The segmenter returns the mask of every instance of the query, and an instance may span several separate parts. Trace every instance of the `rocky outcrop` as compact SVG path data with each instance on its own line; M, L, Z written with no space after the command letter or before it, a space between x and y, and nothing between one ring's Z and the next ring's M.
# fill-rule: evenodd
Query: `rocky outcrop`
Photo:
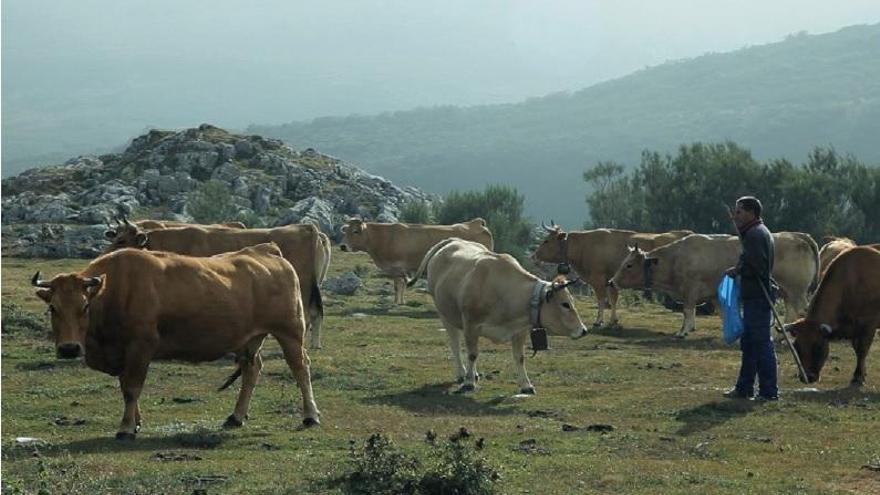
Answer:
M338 235L338 227L347 218L355 215L378 221L396 221L403 204L415 200L432 202L435 198L413 187L401 188L384 179L311 149L298 151L279 140L234 134L205 123L197 128L175 131L152 130L134 139L124 152L94 157L77 157L61 165L30 170L2 181L3 255L59 257L76 256L90 257L100 250L103 240L101 223L119 213L134 217L168 218L183 221L194 221L188 209L196 191L208 181L215 181L227 188L235 217L250 223L271 226L311 222L335 239ZM91 244L85 241L89 236L96 236Z

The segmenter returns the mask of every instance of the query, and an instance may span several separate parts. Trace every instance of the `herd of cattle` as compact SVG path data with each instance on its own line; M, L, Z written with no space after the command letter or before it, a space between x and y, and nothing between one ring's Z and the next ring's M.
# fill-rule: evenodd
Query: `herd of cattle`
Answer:
M313 225L304 224L265 229L248 229L238 223L198 225L146 220L132 223L124 218L105 232L111 246L81 272L57 275L49 281L33 275L38 296L48 304L58 358L83 358L89 367L118 377L125 407L117 439L134 439L141 423L138 401L151 360L211 361L233 352L238 366L224 387L241 377L242 384L236 404L224 426L242 426L262 364L260 350L266 335L272 335L279 343L302 394L304 425L319 424L319 415L310 383L310 361L303 342L309 333L309 348L319 348L323 313L321 287L330 263L330 239ZM551 334L578 338L588 334L567 287L575 282L560 274L550 283L525 270L512 256L493 252L493 236L482 219L451 225L380 224L354 219L343 226L342 251L366 251L381 270L394 279L395 301L402 305L406 287L423 276L448 336L455 376L462 384L460 391L475 390L479 337L510 344L521 393L535 393L524 366L524 343L534 328L543 328ZM608 229L574 232L546 226L547 236L532 254L536 261L567 264L595 291L599 309L594 325L604 325L604 309L611 309L610 324L619 325L616 305L620 288L660 291L684 303L684 321L677 335L683 337L695 327L695 305L713 298L724 269L735 264L740 248L737 237L679 231L657 234ZM773 274L786 305L785 318L810 382L816 381L828 354L829 339L851 340L858 359L853 384L865 382L865 359L880 321L880 244L857 246L847 239L833 239L820 249L807 233L774 233L776 263ZM465 363L461 355L461 338L467 351Z

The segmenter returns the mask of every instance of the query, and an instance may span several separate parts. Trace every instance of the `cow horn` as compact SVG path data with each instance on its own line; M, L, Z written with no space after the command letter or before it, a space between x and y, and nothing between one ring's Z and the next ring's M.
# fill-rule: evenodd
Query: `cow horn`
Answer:
M124 213L122 214L122 218L126 226L131 227L132 227L132 225L129 221Z
M89 288L89 287L93 287L101 285L102 281L101 277L91 277L84 280L84 287Z
M40 271L37 271L32 278L32 285L37 287L46 288L51 288L51 286L48 282L41 280L40 279Z
M541 222L541 227L546 231L550 233L556 232L552 229L552 228L546 225L544 221Z

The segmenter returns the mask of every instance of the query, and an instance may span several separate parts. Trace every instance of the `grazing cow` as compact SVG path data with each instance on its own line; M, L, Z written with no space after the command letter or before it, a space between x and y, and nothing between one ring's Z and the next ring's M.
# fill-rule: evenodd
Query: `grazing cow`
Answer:
M877 329L880 328L880 244L850 248L839 255L829 265L812 300L805 318L785 326L795 338L794 346L806 371L806 381L810 384L819 380L821 370L828 356L830 340L850 340L856 354L857 362L851 383L855 386L864 385L866 374L865 362Z
M494 342L511 341L514 365L518 374L518 385L522 393L535 394L534 389L525 371L523 348L531 329L544 327L551 334L580 338L588 333L579 316L570 293L566 288L570 283L561 278L552 283L541 280L524 269L511 255L494 253L479 243L451 237L438 243L425 255L412 282L425 273L428 281L428 290L432 295L441 320L445 326L453 359L455 376L463 382L460 392L475 390L479 336L487 337ZM463 334L468 355L467 367L462 366L460 340Z
M152 230L143 229L125 220L118 228L109 230L104 234L112 241L106 252L126 247L147 249L153 251L165 251L192 256L208 256L238 250L245 247L266 242L275 242L281 249L283 255L296 269L300 280L303 303L307 308L310 333L310 348L320 348L320 332L323 319L323 305L321 297L320 286L329 264L330 252L329 239L314 226L309 224L291 225L269 229L246 229L214 228L195 225Z
M829 236L824 239L826 242L821 248L819 252L820 260L820 278L824 274L832 260L844 251L848 249L857 246L855 242L848 238L842 237L837 237Z
M726 268L735 264L741 251L741 245L737 236L692 234L677 241L647 252L637 247L631 247L628 254L609 283L618 288L639 288L656 289L667 293L684 304L684 320L676 336L683 337L695 328L695 308L697 304L716 298L718 286ZM819 264L817 246L810 236L802 233L781 232L773 234L775 246L775 263L772 275L779 285L786 306L785 321L794 321L807 305L809 292L817 285Z
M303 345L305 325L297 274L275 243L265 243L206 258L198 258L169 253L124 249L99 257L78 273L61 274L48 281L40 280L38 271L31 282L40 289L35 293L49 305L53 332L58 358L72 359L84 354L86 364L93 369L118 377L125 407L117 439L134 439L141 422L138 401L151 360L170 359L198 362L215 360L231 352L237 353L242 379L242 387L233 413L227 418L226 427L242 426L262 365L259 351L267 334L275 337L300 388L303 398L304 425L318 424L319 412L314 401L310 380L309 359Z
M381 223L365 222L360 219L350 219L348 224L342 227L343 241L339 246L342 251L367 252L378 268L393 279L396 304L403 304L408 275L416 271L428 250L438 242L447 238L456 237L477 242L491 250L495 247L493 237L482 218L476 218L467 222L450 225L433 225L394 223Z
M567 263L595 292L598 305L598 311L594 326L602 326L604 322L604 308L611 307L611 326L619 324L616 308L618 296L616 288L607 285L608 280L612 277L628 253L627 246L634 243L647 251L667 244L693 233L688 230L678 230L660 234L650 233L638 233L630 230L602 229L583 231L564 232L559 226L550 227L542 225L549 234L533 253L532 258L538 261L553 263Z

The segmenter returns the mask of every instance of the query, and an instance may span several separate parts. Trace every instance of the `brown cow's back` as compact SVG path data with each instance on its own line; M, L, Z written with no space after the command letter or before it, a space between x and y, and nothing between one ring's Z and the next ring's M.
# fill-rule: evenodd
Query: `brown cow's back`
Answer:
M161 338L161 346L154 357L201 361L216 359L233 349L241 348L253 337L255 328L266 330L290 323L290 318L302 316L297 275L291 264L282 257L279 248L272 244L260 244L235 252L200 258L165 252L149 252L132 249L124 249L98 258L83 272L84 276L105 276L104 288L93 301L95 315L102 315L94 326L104 342L115 340L112 332L118 328L157 328Z

